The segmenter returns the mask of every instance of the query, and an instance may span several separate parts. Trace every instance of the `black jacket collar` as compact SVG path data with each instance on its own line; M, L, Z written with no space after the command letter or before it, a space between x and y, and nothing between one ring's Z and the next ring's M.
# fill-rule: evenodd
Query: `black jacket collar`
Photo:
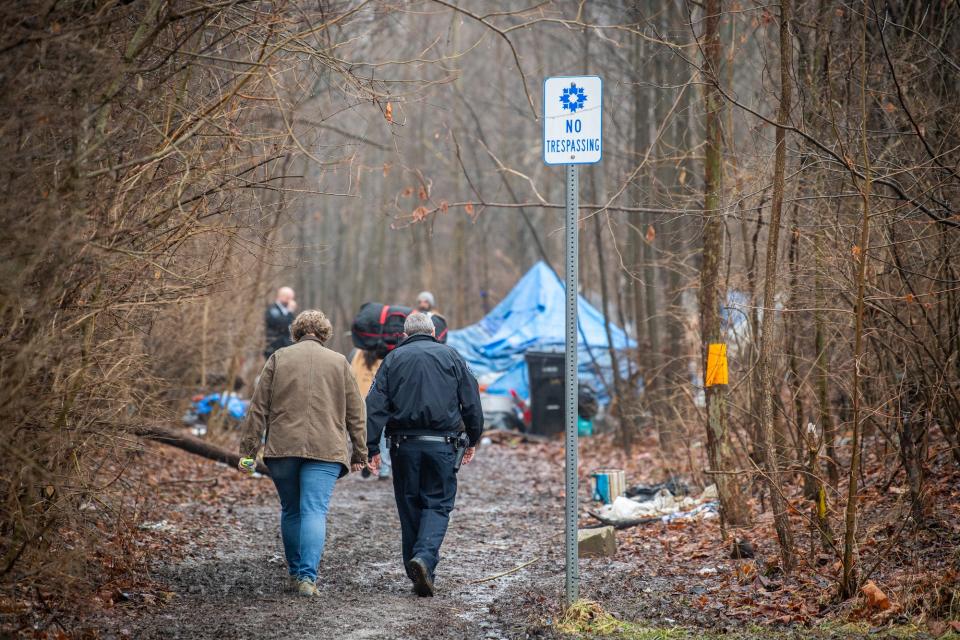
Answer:
M426 334L415 334L404 339L398 346L402 346L411 343L415 342L428 341L437 342L434 336Z

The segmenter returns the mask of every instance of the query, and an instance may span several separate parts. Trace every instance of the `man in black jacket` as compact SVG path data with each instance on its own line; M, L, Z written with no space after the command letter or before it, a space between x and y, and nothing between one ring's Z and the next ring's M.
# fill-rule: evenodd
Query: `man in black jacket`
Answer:
M477 383L461 356L452 348L436 341L434 324L428 315L415 311L407 317L404 327L407 338L383 360L367 398L367 444L371 471L377 471L380 465L379 442L384 428L389 439L396 501L401 524L403 561L408 575L414 583L414 591L420 596L433 596L434 571L439 561L439 550L446 532L457 489L456 464L458 442L465 437L467 448L462 460L465 465L471 461L483 429L483 417Z
M290 332L290 327L295 317L296 308L295 293L292 288L284 286L278 289L275 302L268 306L265 313L265 334L266 344L263 355L268 360L272 354L279 349L294 344Z

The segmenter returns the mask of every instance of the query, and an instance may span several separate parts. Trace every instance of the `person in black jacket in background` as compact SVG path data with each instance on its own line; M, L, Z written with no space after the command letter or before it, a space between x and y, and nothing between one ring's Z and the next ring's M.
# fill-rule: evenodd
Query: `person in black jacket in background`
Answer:
M434 595L434 573L440 558L439 552L455 501L457 486L456 466L457 444L465 434L467 446L462 463L467 464L472 460L483 429L483 417L477 382L461 356L452 348L437 342L433 320L426 313L414 312L407 317L404 327L406 339L385 357L367 397L367 445L371 471L378 471L380 463L379 441L384 428L389 439L394 478L394 490L401 526L403 562L416 592L421 597Z
M265 313L265 331L266 345L263 355L268 360L272 354L279 349L293 344L290 327L295 317L296 308L295 293L293 289L285 286L278 289L275 302L268 306Z

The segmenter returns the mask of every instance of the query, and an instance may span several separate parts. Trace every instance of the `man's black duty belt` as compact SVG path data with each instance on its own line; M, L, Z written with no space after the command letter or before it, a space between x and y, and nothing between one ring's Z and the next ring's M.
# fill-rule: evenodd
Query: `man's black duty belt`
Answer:
M459 440L459 436L445 436L423 435L415 435L398 434L389 436L391 441L400 442L406 440L415 440L448 443L454 443Z

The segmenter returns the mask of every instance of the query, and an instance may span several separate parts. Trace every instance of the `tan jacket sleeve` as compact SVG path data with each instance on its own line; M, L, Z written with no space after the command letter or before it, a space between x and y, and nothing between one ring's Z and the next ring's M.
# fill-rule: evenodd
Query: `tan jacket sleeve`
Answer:
M344 368L344 386L346 397L346 413L345 418L346 426L352 445L351 464L367 464L366 431L366 419L365 404L359 390L357 382L348 364L344 361L346 366Z
M249 405L246 417L242 427L239 451L241 457L249 457L254 458L261 446L269 419L273 380L276 364L276 356L271 356L266 363L261 373Z

